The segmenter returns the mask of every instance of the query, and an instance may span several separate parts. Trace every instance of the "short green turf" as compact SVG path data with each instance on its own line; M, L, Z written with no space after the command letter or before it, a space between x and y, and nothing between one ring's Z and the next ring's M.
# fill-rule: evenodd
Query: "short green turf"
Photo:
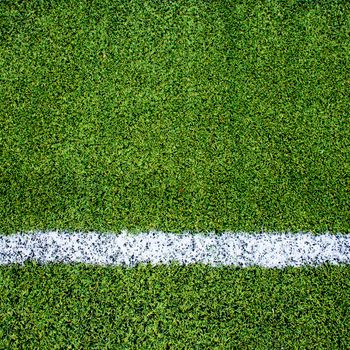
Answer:
M46 265L41 267L27 263L24 268L15 266L0 269L0 345L1 349L146 349L203 350L244 349L296 349L319 350L348 349L350 344L350 268L327 266L320 268L288 268L284 270L252 268L243 269L231 268L212 269L207 266L191 265L184 267L174 264L166 268L139 265L132 269L85 266Z
M8 1L0 2L1 23L0 56L1 179L0 232L7 234L35 229L56 229L110 231L117 232L124 228L139 231L157 229L170 232L193 231L271 231L350 232L350 147L349 108L350 4L346 1L208 1L190 0L168 1Z
M123 229L138 231L154 229L178 233L182 231L296 231L350 233L350 93L350 5L349 1L303 0L202 0L154 1L1 0L0 9L0 233L6 235L21 231L54 229L111 232ZM350 349L350 270L348 266L326 266L315 268L261 269L211 268L207 266L139 266L133 269L62 265L26 263L25 267L0 266L0 349L328 349Z

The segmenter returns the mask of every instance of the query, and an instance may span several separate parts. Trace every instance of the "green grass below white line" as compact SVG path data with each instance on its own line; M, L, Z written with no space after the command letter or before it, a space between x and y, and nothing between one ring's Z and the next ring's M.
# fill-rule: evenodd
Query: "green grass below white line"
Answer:
M350 265L336 266L327 264L317 267L306 267L278 269L269 269L258 267L241 268L232 266L212 267L208 265L196 264L181 266L177 264L152 266L140 264L132 268L116 266L109 267L85 264L49 264L41 265L29 261L23 266L16 264L0 266L0 349L115 349L175 350L274 349L323 350L350 349L350 322L349 318L350 300Z

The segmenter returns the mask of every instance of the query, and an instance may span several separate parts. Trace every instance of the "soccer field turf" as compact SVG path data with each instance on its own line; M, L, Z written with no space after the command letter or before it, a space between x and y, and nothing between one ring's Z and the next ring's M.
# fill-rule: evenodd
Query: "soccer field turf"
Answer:
M350 349L350 264L330 265L332 261L350 262L350 235L350 2L346 0L211 0L144 1L0 0L0 349ZM268 241L273 233L300 234L298 249L291 248L290 242L276 243L232 243L200 240L200 233L221 234L244 232L248 241L261 232ZM159 245L162 231L173 234L172 243L177 248L164 254L169 238L162 240L161 256L134 240L122 243L124 229L136 236L150 231ZM49 259L56 254L70 259L75 233L97 232L105 239L99 249L83 240L74 265ZM118 243L126 266L100 266L97 261L113 261ZM179 256L183 251L185 266L173 259L171 264L132 264L138 261L165 260ZM315 260L323 263L319 266L288 266L291 262ZM30 236L34 231L47 233L45 242ZM218 259L231 264L214 266L204 263ZM316 243L316 236L324 234L328 243ZM179 244L183 231L190 236L184 244ZM24 241L16 241L16 234L22 232ZM69 236L57 239L58 230ZM249 267L248 260L258 264Z

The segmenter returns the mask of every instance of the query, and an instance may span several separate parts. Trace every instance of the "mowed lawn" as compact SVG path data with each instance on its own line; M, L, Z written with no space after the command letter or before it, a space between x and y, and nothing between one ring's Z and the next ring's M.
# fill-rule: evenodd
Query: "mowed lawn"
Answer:
M0 5L0 234L50 230L114 232L127 229L135 233L156 229L166 232L273 232L350 233L350 3L346 0L178 0L120 1L32 0L24 1L4 0ZM0 266L0 349L346 349L350 348L350 267L331 266L276 269L193 266L138 266L133 268L54 264L42 266L30 261L24 266Z

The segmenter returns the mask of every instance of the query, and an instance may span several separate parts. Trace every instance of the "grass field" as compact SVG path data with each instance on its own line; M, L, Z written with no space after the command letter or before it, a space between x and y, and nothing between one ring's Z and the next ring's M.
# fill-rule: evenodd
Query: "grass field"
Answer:
M350 2L346 0L168 0L149 1L1 0L0 8L0 234L6 236L19 232L56 230L110 232L117 233L124 229L137 233L156 229L172 233L190 232L273 232L350 233ZM350 266L303 267L279 269L222 267L214 268L203 264L158 266L139 265L134 268L55 264L40 265L30 261L23 266L0 266L0 349L350 349Z

